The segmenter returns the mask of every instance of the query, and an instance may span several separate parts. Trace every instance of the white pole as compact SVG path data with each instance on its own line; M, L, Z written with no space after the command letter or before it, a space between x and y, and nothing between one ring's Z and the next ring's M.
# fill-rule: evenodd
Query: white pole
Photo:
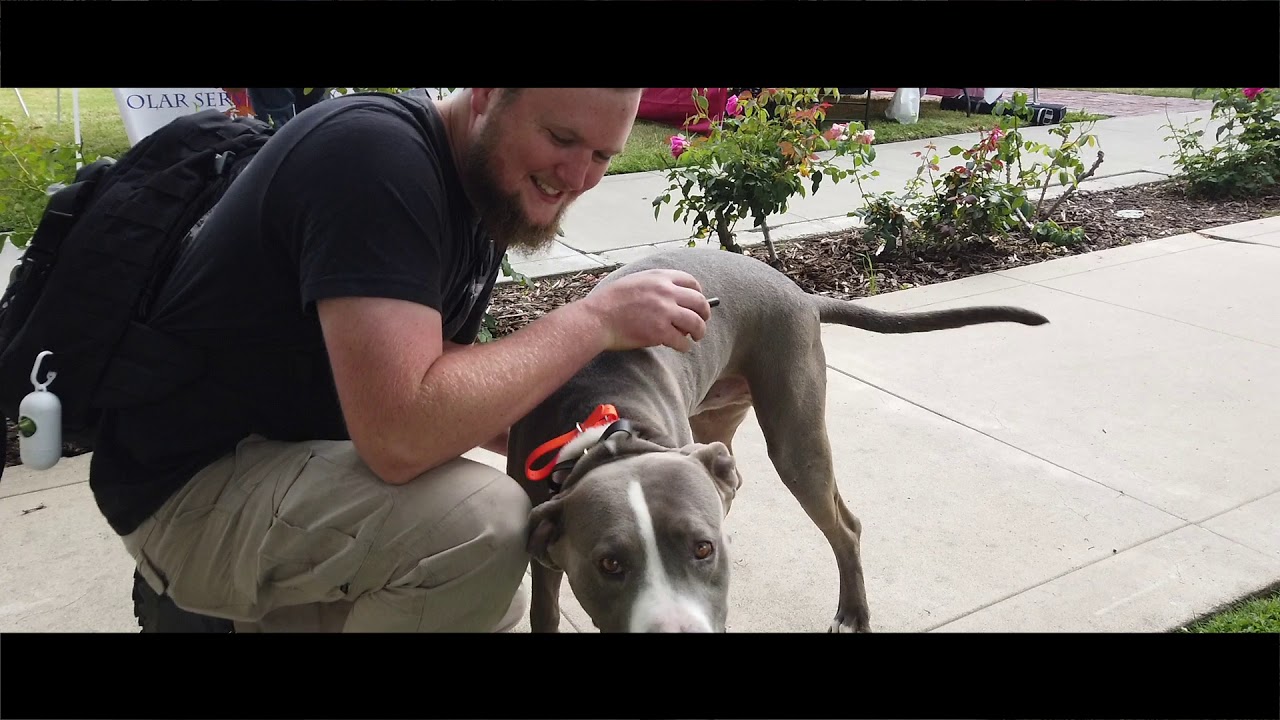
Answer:
M74 139L76 147L77 171L82 167L81 140L81 121L78 88L72 88L74 126Z
M30 113L19 89L14 87L14 91L21 106L26 117L30 118Z

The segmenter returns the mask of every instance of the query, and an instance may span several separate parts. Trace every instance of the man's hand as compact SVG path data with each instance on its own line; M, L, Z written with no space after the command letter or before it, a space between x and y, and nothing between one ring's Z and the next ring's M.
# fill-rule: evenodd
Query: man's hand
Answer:
M622 350L661 345L683 352L690 350L693 342L704 337L711 308L696 279L686 272L664 269L654 269L639 272L596 287L580 302L600 320L605 332L605 345L607 350Z

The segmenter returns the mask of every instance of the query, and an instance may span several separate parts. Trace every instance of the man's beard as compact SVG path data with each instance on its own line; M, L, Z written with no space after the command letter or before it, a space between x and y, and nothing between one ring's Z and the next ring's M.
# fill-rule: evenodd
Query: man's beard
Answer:
M498 243L536 253L549 247L559 233L561 219L567 206L561 205L550 224L537 224L530 221L524 211L519 193L506 193L499 187L493 162L493 149L496 144L496 128L491 126L485 129L469 152L462 173L463 184L486 230Z

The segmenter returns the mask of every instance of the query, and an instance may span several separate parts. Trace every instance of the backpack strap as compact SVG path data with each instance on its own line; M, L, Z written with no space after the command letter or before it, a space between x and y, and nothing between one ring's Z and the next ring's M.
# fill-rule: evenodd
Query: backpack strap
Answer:
M23 257L10 273L10 284L21 273L32 267L45 267L57 254L60 239L66 237L77 219L81 209L93 194L96 188L96 178L86 178L78 181L55 192L48 201L45 213L26 249Z

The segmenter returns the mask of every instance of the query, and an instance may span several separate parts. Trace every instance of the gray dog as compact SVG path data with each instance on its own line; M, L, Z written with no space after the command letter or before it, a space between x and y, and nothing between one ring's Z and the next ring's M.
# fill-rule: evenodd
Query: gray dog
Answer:
M732 438L753 406L775 470L833 548L839 571L838 605L831 632L870 632L870 617L859 550L861 524L839 496L824 419L827 373L820 324L835 323L881 333L923 332L991 322L1046 324L1047 318L1022 308L987 306L914 313L889 313L806 293L784 275L762 261L722 250L686 248L653 255L621 267L600 284L649 268L674 268L694 275L707 296L718 298L704 337L686 354L664 347L601 354L511 429L507 472L520 481L532 499L528 544L532 559L531 629L535 632L556 632L560 622L559 590L565 574L577 599L601 632L724 632L730 571L722 522L742 481L732 454Z

